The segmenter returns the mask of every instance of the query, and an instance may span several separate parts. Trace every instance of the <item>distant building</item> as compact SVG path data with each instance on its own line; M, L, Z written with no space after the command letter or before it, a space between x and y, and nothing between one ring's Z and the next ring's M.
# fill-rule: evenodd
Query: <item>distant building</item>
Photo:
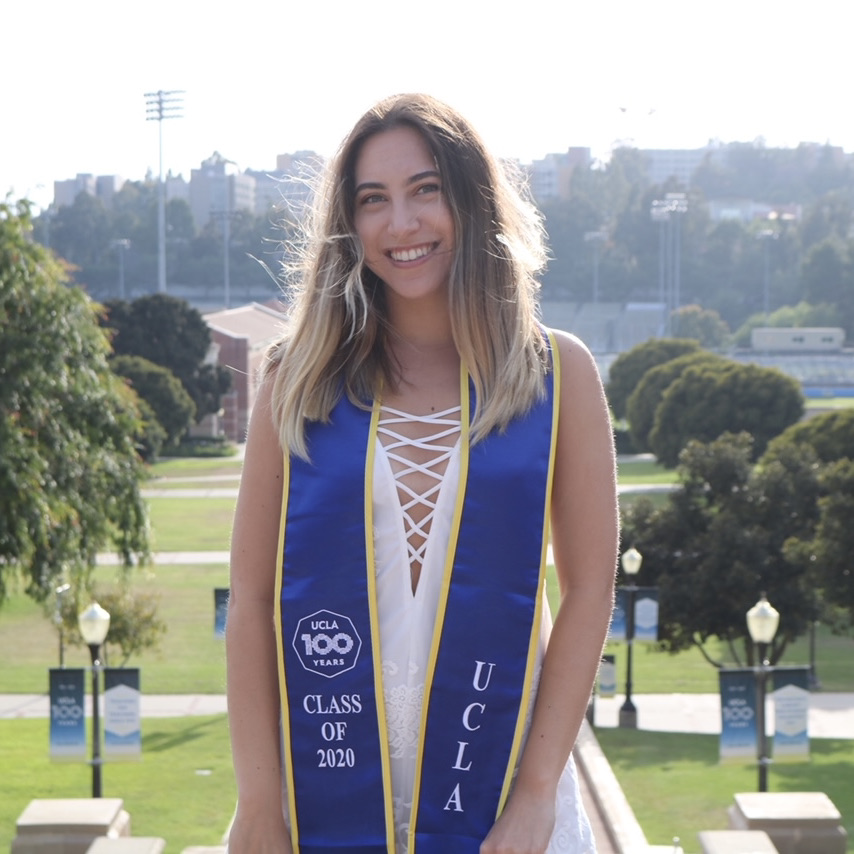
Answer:
M170 171L166 176L164 180L166 188L166 198L168 202L174 199L184 201L189 204L190 192L190 187L188 182L181 175L173 176Z
M102 200L106 206L110 206L114 195L121 189L125 182L123 178L116 175L95 176L88 173L79 173L72 179L54 181L54 207L71 206L81 192Z
M836 327L756 327L751 332L751 346L753 350L775 353L839 352L843 350L846 336L844 328Z
M265 216L279 212L288 212L297 218L311 199L315 182L323 167L324 162L321 156L312 151L300 151L292 154L277 155L276 170L247 170L246 174L252 176L256 180L255 212L256 216Z
M587 169L591 163L591 153L589 148L579 147L572 147L564 154L555 153L548 154L542 159L534 161L526 167L532 194L538 202L552 199L568 199L570 195L570 184L573 171L577 168Z
M249 418L256 394L260 370L266 350L281 334L286 316L281 305L277 303L253 303L237 308L207 314L203 316L211 331L212 354L218 363L231 371L232 383L231 391L222 397L220 414L217 425L204 425L209 433L222 433L235 442L244 442Z
M191 170L191 176L189 188L189 202L196 230L203 229L212 218L227 216L239 210L255 211L255 194L256 182L253 176L240 172L235 163L227 159L217 151L212 156L203 161L200 168Z
M558 300L543 300L540 305L543 322L548 326L562 329L577 335L590 349L597 358L605 354L623 352L651 338L661 337L665 334L666 316L666 307L663 303L577 302Z
M710 152L716 150L707 146L699 149L651 149L641 150L641 154L647 162L647 173L651 183L659 185L665 183L669 180L674 179L683 187L690 187L694 173Z
M797 204L789 204L781 205L755 201L750 199L738 198L718 198L707 201L710 219L714 222L733 220L746 223L762 220L791 222L800 220L802 216L802 206Z
M107 207L111 207L114 195L120 191L126 181L117 175L102 175L95 178L95 195L102 200Z

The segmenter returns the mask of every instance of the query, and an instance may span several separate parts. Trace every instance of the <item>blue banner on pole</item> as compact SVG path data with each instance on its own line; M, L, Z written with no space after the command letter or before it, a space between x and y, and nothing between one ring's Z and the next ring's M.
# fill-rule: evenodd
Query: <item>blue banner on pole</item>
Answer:
M86 759L85 711L84 706L84 686L85 670L79 669L50 668L49 672L50 702L50 759L55 760L73 760Z
M132 759L139 758L141 751L140 678L139 668L106 668L104 672L105 680L104 703L104 757L114 759Z
M758 744L756 704L756 684L753 669L725 669L719 671L722 721L720 744L720 761L726 763L756 761Z
M809 760L808 710L810 693L808 689L809 668L805 665L794 667L776 667L773 672L775 726L773 746L774 762L799 761Z
M229 588L214 588L215 618L214 633L216 638L224 638L225 636L229 594Z
M658 594L658 587L635 587L634 617L634 641L654 642L658 640L658 617L659 613ZM608 642L625 642L627 638L627 619L630 597L629 592L624 588L618 588L615 592L614 608L608 636Z
M609 630L608 640L611 642L625 642L627 631L627 619L628 595L625 590L621 588L617 588L615 592L614 607Z
M634 640L639 641L654 642L658 641L658 618L659 612L658 591L657 587L639 587L636 594L635 609L635 625Z
M602 697L610 697L615 695L616 691L616 675L615 656L612 654L606 654L602 656L599 668L599 695Z

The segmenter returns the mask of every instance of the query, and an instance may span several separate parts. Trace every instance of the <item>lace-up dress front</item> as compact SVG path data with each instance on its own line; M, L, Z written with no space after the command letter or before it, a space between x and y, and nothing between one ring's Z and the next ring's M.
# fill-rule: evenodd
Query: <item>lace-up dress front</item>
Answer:
M374 466L373 516L380 638L398 854L405 854L412 806L421 715L426 674L460 474L460 406L421 416L382 406ZM584 854L595 850L586 816L581 808L574 764L570 758L558 788L556 827L547 854ZM538 665L541 661L550 620L545 604Z

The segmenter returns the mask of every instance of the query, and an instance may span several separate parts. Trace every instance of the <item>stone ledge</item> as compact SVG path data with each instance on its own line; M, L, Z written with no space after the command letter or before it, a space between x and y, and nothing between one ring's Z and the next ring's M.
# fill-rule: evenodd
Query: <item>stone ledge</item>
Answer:
M76 799L36 799L31 801L18 819L16 827L17 834L10 847L11 854L85 854L94 840L99 837L121 838L130 836L130 816L123 808L123 800L118 798L80 798Z
M89 848L86 854L162 854L166 844L164 839L157 837L132 837L116 838L98 837Z
M801 792L761 793L751 792L734 794L734 804L729 807L728 813L730 828L738 830L764 830L780 854L845 854L847 847L847 833L841 823L841 814L826 794L819 792Z
M751 830L712 830L698 833L702 854L778 854L778 851L765 831Z
M587 720L583 720L574 750L580 773L584 775L589 784L590 792L603 817L611 841L619 854L646 854L651 848Z

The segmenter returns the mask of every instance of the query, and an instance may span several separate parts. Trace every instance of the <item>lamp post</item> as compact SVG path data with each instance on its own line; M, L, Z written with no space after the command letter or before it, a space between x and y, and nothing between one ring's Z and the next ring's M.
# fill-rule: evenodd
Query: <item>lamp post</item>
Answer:
M166 218L165 214L166 192L163 174L163 147L162 124L164 119L175 118L181 118L181 112L184 90L157 91L145 93L146 103L146 120L158 121L159 147L158 215L158 292L165 293L167 289L166 278L166 261L165 250Z
M131 243L129 239L125 238L120 238L112 241L112 246L118 250L119 268L119 297L123 302L126 298L125 289L125 272L124 265L125 253L130 247Z
M816 668L816 631L818 624L818 620L812 620L810 624L809 643L809 661L810 659L809 669L808 684L810 691L816 691L821 689L821 685L818 676Z
M778 628L780 616L778 611L771 606L763 592L759 601L746 614L748 630L753 642L757 646L759 663L756 669L757 735L758 773L758 792L768 792L768 767L770 760L767 755L765 713L766 685L767 674L772 670L767 657L768 646L772 642Z
M763 314L765 323L767 324L770 311L770 247L771 241L777 239L778 235L773 229L764 229L757 234L757 238L762 242L763 248Z
M599 271L600 247L607 239L607 234L602 230L598 230L584 233L584 241L591 243L593 247L593 281L592 302L597 305L599 301Z
M687 196L683 193L666 193L664 199L654 200L651 204L650 213L652 220L660 224L659 266L659 299L665 303L666 318L665 323L665 338L673 335L672 314L681 307L681 218L688 210Z
M102 664L100 660L100 650L109 630L110 614L98 604L93 602L78 616L78 625L81 634L90 651L92 666L92 798L102 797L102 787L100 745L99 681Z
M625 695L625 700L619 712L619 726L627 728L637 728L637 711L632 699L632 662L633 642L635 630L635 602L638 589L634 582L634 578L640 570L643 558L640 552L631 546L621 557L621 563L623 571L631 583L623 586L623 590L628 594L626 617L626 633L627 657Z

